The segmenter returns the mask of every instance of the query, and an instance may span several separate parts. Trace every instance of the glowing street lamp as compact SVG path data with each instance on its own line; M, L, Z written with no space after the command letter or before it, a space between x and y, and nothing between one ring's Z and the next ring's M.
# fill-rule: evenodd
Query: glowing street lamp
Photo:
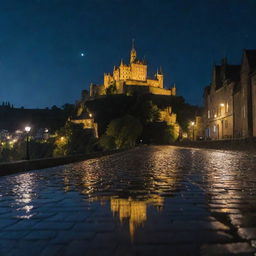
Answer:
M29 160L30 159L29 152L29 132L31 131L31 127L30 126L26 126L25 128L26 136L26 160Z
M224 127L223 123L224 123L223 117L224 118L223 116L225 112L225 109L222 115L222 112L222 108L226 106L225 105L224 103L220 103L221 111L221 116L222 116L221 123L222 135L222 139L223 137Z
M193 142L194 140L194 132L195 122L193 121L192 120L191 125L193 128Z
M90 113L89 112L89 116L91 119L93 115Z
M25 129L26 132L29 133L31 129L31 127L30 126L26 126Z

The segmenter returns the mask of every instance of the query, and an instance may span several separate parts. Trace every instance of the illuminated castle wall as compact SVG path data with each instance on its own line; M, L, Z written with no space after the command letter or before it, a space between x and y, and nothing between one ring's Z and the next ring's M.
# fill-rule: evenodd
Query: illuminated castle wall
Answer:
M130 54L130 63L126 64L121 60L119 67L114 67L113 74L107 73L104 74L104 81L103 85L99 85L91 84L90 89L90 96L104 95L109 87L113 85L116 87L117 93L121 94L126 93L131 89L140 90L145 93L150 93L160 95L176 95L176 90L175 86L170 89L164 89L164 76L161 70L155 74L155 79L148 78L147 73L147 65L145 59L141 60L137 59L137 55L133 42L133 45Z

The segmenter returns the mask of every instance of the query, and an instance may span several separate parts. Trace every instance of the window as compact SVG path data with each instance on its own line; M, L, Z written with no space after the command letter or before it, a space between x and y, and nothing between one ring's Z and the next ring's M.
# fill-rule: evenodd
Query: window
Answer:
M208 120L210 117L210 110L208 110Z
M214 124L213 129L214 134L216 131L216 126Z

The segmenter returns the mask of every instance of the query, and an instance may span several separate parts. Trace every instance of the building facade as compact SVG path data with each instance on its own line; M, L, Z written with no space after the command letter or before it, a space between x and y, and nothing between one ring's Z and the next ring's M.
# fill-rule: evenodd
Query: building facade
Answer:
M95 96L107 94L109 88L115 86L116 93L121 94L128 94L132 91L139 91L142 93L150 93L158 95L176 95L176 88L175 86L170 89L164 89L164 76L161 69L156 72L154 79L149 78L147 72L147 64L145 59L139 60L133 42L132 48L130 54L130 64L125 64L122 59L119 66L115 66L112 74L108 73L104 73L103 85L90 84L90 96Z
M244 138L256 136L256 76L255 72L256 66L256 50L244 50L241 65L231 65L227 63L227 59L223 59L221 65L214 65L211 84L205 88L204 95L204 120L205 136L206 138L215 140L220 139Z

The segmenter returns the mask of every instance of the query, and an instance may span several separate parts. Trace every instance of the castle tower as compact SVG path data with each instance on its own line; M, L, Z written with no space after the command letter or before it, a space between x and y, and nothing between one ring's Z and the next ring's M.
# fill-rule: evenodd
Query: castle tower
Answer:
M132 48L130 54L130 63L132 63L136 60L137 54L136 56L136 51L134 45L134 38L132 41Z
M163 81L164 77L163 76L162 69L160 66L160 71L157 70L157 72L156 77L159 82L159 87L162 88L163 88Z
M172 95L175 96L176 96L176 85L175 82L173 88L171 88Z

